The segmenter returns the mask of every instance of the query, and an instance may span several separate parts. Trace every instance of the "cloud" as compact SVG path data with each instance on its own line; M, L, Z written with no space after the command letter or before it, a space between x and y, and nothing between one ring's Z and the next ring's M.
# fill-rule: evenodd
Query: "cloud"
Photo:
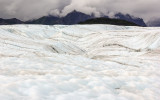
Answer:
M160 4L159 0L0 0L0 17L5 18L12 18L14 17L23 20L27 20L41 17L49 14L59 16L64 16L70 12L74 10L80 11L86 13L86 14L90 14L94 13L96 16L100 16L102 14L113 16L115 13L120 12L126 14L128 14L143 18L146 22L154 18L160 18Z
M67 5L71 3L70 0L0 0L0 17L5 18L14 18L12 17L18 18L22 20L27 20L36 18L50 14L50 13L55 15L59 14L60 9L61 10Z

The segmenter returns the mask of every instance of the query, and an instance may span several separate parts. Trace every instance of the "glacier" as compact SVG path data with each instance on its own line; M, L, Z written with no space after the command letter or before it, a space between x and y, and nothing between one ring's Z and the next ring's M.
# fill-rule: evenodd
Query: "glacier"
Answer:
M69 26L65 25L49 25L51 26L43 25L5 25L0 27L0 99L3 100L159 100L160 98L160 28L148 27L122 26L108 25L73 25Z

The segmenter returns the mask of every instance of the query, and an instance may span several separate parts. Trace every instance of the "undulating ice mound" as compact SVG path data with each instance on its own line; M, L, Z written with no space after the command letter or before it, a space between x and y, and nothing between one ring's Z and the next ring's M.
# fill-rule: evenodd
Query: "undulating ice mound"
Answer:
M78 25L68 26L60 25L54 26L32 25L14 25L12 26L0 26L0 98L3 100L159 100L160 88L160 28L129 27L127 26L101 25Z

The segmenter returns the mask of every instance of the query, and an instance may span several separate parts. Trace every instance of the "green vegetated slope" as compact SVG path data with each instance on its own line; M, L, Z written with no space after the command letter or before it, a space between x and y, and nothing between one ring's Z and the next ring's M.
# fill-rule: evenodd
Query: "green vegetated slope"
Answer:
M117 25L130 26L140 26L134 23L123 20L117 19L103 18L93 18L95 19L90 19L83 22L78 23L81 24L106 24Z

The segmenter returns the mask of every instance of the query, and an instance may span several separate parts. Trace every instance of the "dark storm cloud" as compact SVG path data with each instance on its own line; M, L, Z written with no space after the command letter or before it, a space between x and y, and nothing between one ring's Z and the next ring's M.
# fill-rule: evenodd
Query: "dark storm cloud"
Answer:
M118 12L123 12L121 13L128 14L126 13L136 16L141 17L145 19L145 21L147 21L153 18L159 18L160 16L160 4L159 0L0 0L0 17L5 18L11 18L15 17L22 20L27 20L31 19L36 18L50 14L52 15L63 16L70 12L74 10L80 11L85 13L88 14L94 13L96 16L100 16L102 14L109 15L110 17L114 17L114 14Z

